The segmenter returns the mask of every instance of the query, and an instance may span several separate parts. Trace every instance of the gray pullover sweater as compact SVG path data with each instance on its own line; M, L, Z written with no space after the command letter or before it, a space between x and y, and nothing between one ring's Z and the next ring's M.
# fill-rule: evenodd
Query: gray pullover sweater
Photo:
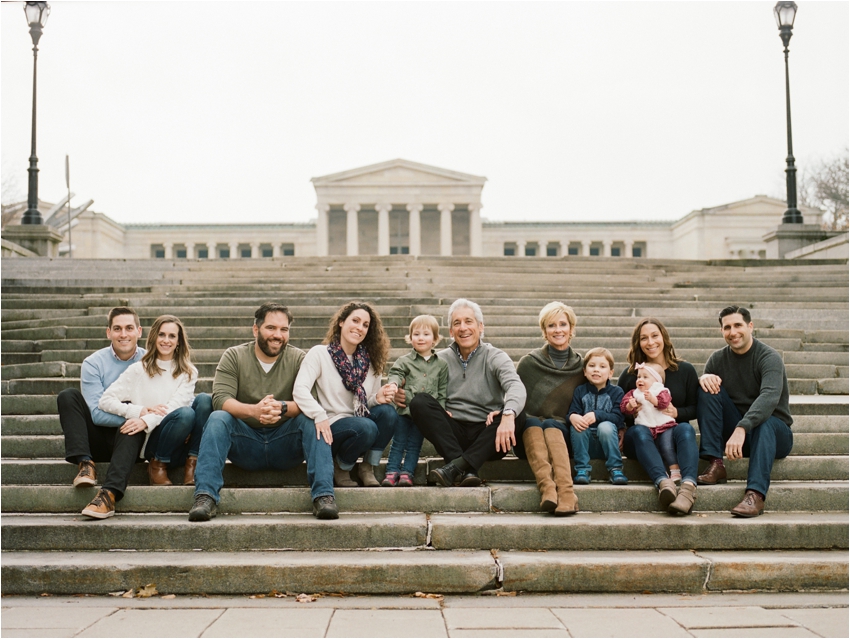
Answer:
M518 416L525 404L526 391L509 356L503 351L487 343L482 342L470 357L465 370L454 344L438 353L437 356L448 364L448 377L446 407L455 420L480 423L485 421L490 412L504 409L513 409Z

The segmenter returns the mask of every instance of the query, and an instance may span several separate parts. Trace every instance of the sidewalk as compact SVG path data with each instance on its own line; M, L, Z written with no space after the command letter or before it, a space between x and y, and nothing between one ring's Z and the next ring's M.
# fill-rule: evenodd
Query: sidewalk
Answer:
M842 593L715 594L705 595L585 595L447 596L442 599L395 597L322 596L310 603L298 603L293 596L283 598L215 597L138 598L104 597L28 597L8 596L2 597L2 637L848 637L848 594Z

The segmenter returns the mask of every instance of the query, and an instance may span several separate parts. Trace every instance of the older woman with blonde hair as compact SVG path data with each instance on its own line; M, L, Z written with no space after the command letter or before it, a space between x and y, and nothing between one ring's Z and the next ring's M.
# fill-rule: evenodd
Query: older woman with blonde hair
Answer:
M566 421L575 388L584 381L581 355L569 346L575 334L576 316L572 308L562 302L554 301L541 308L538 320L546 344L521 358L517 370L527 392L525 409L521 417L515 452L520 458L527 458L535 477L541 496L540 508L557 516L566 516L578 512L578 501L573 488L572 474L566 442L569 435L569 426Z

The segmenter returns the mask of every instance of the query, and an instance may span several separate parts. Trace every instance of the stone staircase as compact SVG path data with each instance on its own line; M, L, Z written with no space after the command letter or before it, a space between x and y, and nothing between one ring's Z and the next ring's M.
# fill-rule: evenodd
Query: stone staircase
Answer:
M719 590L828 590L848 587L848 277L846 261L705 262L603 258L421 258L383 257L189 261L3 260L2 285L2 593L108 593L154 582L162 593L341 592L345 593L476 592L496 589L547 592L701 592ZM136 307L146 328L161 313L175 313L185 322L201 377L197 391L210 391L216 363L226 347L251 339L251 318L258 304L270 300L287 303L295 315L291 343L306 349L322 340L330 315L343 303L356 297L376 304L392 342L391 361L408 350L402 340L411 317L426 312L444 319L449 304L460 295L481 303L485 316L485 338L517 359L541 344L536 313L547 302L557 298L573 305L579 318L574 346L579 352L601 344L613 351L618 373L624 367L631 329L640 317L654 315L667 324L678 353L701 370L710 353L723 346L715 314L734 302L751 307L758 337L784 354L793 398L795 445L792 456L776 462L765 517L735 520L727 512L742 498L747 460L728 463L729 484L699 488L695 514L679 519L657 511L654 489L635 460L624 460L630 486L612 487L601 462L595 462L592 485L576 487L582 511L577 517L559 519L537 512L538 495L527 463L510 457L482 468L485 487L448 489L425 485L430 464L443 464L427 441L412 489L337 489L341 518L333 523L314 520L303 466L286 472L247 473L228 464L218 519L190 525L191 487L148 487L144 465L137 465L116 517L102 522L85 521L79 513L96 491L70 487L77 468L66 463L54 396L61 389L79 385L80 362L95 349L104 347L107 309L120 304Z

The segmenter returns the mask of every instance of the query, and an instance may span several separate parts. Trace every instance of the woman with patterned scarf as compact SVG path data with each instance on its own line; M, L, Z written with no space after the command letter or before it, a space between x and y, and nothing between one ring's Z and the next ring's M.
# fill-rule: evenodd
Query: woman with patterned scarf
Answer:
M334 484L339 487L357 486L350 473L359 457L364 456L357 473L362 486L381 486L374 474L374 466L379 464L383 450L393 437L397 414L393 403L394 387L390 385L381 386L381 377L388 357L389 341L385 334L380 317L368 303L350 302L342 307L332 318L323 343L312 348L304 358L293 388L293 397L304 414L315 421L317 435L331 442L334 459Z

